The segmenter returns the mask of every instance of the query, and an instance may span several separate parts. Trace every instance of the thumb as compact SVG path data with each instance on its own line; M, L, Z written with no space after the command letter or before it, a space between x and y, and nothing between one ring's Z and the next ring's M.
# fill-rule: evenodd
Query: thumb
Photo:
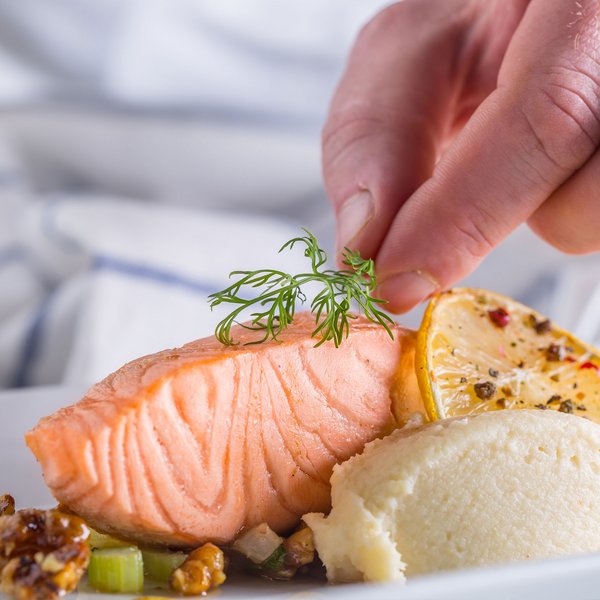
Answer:
M500 72L497 89L483 102L437 166L433 175L403 206L395 218L377 256L381 296L390 300L390 309L399 312L407 310L435 291L449 286L472 271L489 251L525 220L576 170L591 156L600 139L600 67L595 60L595 26L589 27L598 17L598 6L594 0L579 0L581 17L574 18L571 3L560 0L532 0L508 49Z
M334 96L323 134L323 171L326 190L336 212L338 251L347 246L360 250L363 256L374 256L397 212L408 197L431 175L435 162L441 133L445 126L445 112L450 104L449 72L459 29L456 24L457 7L463 0L406 0L383 11L363 29L350 56L348 66ZM437 11L435 19L431 19L433 3Z

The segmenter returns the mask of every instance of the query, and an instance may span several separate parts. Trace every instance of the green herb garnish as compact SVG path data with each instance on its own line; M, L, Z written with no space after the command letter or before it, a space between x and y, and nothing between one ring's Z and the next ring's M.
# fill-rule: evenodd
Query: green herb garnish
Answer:
M307 299L301 287L315 282L322 285L322 289L311 302L311 311L315 316L315 328L311 336L320 338L316 347L331 339L337 348L349 332L349 321L357 316L351 312L352 303L356 303L367 319L384 327L393 340L393 334L389 325L395 322L377 307L387 301L371 297L376 285L374 260L362 258L359 252L345 248L343 255L344 263L350 269L338 270L320 270L327 260L326 252L319 247L316 238L304 228L306 236L293 238L284 244L279 250L292 249L297 242L305 245L304 255L311 261L311 272L292 275L277 270L265 269L253 271L233 271L229 277L240 276L236 282L224 290L209 296L211 309L223 303L238 305L230 314L217 325L214 336L225 345L236 344L231 335L231 329L243 312L252 307L257 311L250 313L250 323L242 326L248 329L264 332L264 337L249 344L263 343L269 339L277 340L280 333L292 323L298 300L302 305ZM249 298L241 297L243 288L262 289L257 296Z

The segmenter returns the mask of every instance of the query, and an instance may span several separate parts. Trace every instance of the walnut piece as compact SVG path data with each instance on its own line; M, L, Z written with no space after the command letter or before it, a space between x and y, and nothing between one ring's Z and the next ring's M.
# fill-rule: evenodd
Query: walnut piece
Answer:
M75 589L86 569L89 561L90 552L87 540L90 531L82 519L73 515L67 515L55 510L40 510L29 509L18 511L15 514L0 516L0 591L11 595L18 600L52 600Z
M286 552L285 561L285 565L297 568L314 562L315 553L314 538L312 530L308 526L304 525L284 541L284 545Z
M223 552L215 545L208 543L193 551L179 568L174 570L170 579L170 585L176 591L185 595L196 595L203 594L210 590L218 587L226 580L225 569L225 560Z
M7 515L11 515L15 513L15 500L11 495L7 494L0 495L0 516Z

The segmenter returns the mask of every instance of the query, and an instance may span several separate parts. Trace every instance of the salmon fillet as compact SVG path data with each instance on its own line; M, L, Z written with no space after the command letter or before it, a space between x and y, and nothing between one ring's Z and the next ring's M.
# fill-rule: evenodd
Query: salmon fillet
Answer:
M354 322L348 339L337 349L329 342L315 349L311 335L315 317L302 312L276 342L244 347L243 343L255 339L256 333L238 327L233 334L242 344L226 348L213 337L195 341L175 350L168 350L134 360L91 388L81 401L41 420L26 436L27 443L41 464L44 478L57 500L100 530L142 543L186 547L209 541L227 544L245 527L267 522L278 533L292 529L305 512L326 512L330 506L330 477L333 466L360 451L366 443L389 432L397 423L397 415L418 401L412 361L415 334L396 325L392 341L383 328L361 318Z

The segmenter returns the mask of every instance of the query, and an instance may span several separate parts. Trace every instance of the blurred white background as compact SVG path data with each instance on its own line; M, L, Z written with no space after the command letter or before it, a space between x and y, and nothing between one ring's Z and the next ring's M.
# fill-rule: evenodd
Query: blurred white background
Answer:
M333 218L323 190L320 169L320 131L334 86L342 71L346 55L359 28L386 3L381 0L218 0L0 0L0 388L57 383L88 384L134 357L210 334L219 316L209 312L207 294L223 287L230 269L281 265L294 270L302 257L276 257L277 248L303 225L315 233L326 248L333 247ZM522 227L465 282L510 294L541 309L589 341L600 338L600 263L597 257L567 257L555 252ZM400 321L416 327L420 314L418 309Z

